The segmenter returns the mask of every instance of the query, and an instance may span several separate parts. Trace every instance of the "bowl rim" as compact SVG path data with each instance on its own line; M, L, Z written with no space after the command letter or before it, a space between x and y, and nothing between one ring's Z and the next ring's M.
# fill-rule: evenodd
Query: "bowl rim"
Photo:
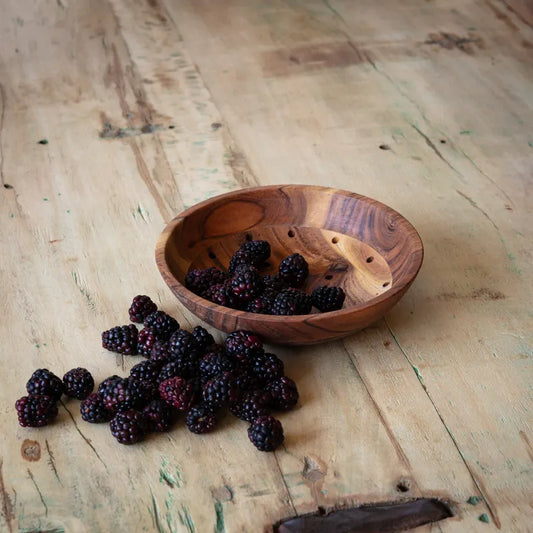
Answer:
M174 292L172 285L177 285L179 294L178 299L185 299L208 310L212 313L220 313L226 316L231 316L235 319L242 318L252 322L260 322L270 324L275 324L281 320L285 323L292 325L302 322L319 322L321 318L333 319L337 317L349 316L370 308L392 298L399 293L406 290L415 279L422 265L424 256L424 249L422 240L416 228L401 214L389 206L370 197L342 189L317 185L297 184L278 184L243 188L214 196L195 204L176 215L165 227L157 239L155 251L156 264L167 286ZM166 259L166 252L170 237L178 225L190 215L217 201L240 196L246 192L252 193L269 190L279 190L285 188L313 189L323 193L337 194L367 201L400 218L406 224L419 247L418 260L415 264L411 276L382 293L364 302L334 311L284 316L260 314L234 309L216 304L194 293L178 280L172 272ZM196 311L190 311L196 315Z

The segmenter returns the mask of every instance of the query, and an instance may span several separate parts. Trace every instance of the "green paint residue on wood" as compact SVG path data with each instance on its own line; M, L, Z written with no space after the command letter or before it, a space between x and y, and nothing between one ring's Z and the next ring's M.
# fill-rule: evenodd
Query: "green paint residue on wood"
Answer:
M472 131L468 130L462 130L460 133L460 135L471 135L472 133Z
M490 521L490 520L487 514L485 512L478 517L478 520L485 523L489 523Z
M483 500L479 497L474 495L475 496L470 496L467 501L467 503L474 506L478 505L479 502Z
M214 532L217 533L224 533L225 531L224 517L223 510L223 506L221 502L217 501L216 501L214 505L216 517L216 522Z
M150 490L152 502L152 508L148 508L151 515L155 523L158 533L162 533L163 531L161 524L157 502L156 503L155 497L151 489Z
M424 381L423 377L418 368L416 365L412 365L413 367L413 369L418 379L422 385L424 385Z
M13 218L14 218L14 214L11 214L10 217Z
M529 147L533 147L533 141L529 141L528 143Z
M47 201L45 202L49 201L49 199L45 197L44 199L43 197L43 201Z
M161 467L159 471L160 477L159 479L161 483L164 483L173 488L178 488L182 486L183 482L180 468L177 464L173 472L169 466L169 462L163 457Z
M181 506L182 510L183 511L178 511L178 514L181 522L186 528L189 533L194 533L195 531L195 527L189 512L187 508L182 504Z

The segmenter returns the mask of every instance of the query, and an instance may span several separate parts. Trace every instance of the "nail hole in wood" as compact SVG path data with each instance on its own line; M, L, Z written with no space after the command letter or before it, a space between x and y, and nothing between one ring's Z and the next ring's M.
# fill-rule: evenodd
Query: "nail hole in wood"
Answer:
M369 263L373 262L374 258L375 257L369 256L371 257L367 257L366 262Z
M389 286L390 282L386 282L381 286L385 287Z
M440 143L442 144L446 144L446 140L444 139L440 139Z
M381 144L380 146L379 144L379 149L384 150L389 150L391 149L389 145L385 144Z
M329 274L325 276L326 281L327 280L330 280L334 277L330 274Z
M169 129L173 129L176 127L173 125L169 125L168 127Z
M337 243L339 242L339 238L337 237L333 237L332 239L332 243L336 244Z
M5 189L13 189L13 186L7 183L5 183L4 186Z
M288 236L292 238L296 235L295 234L293 230L289 230L288 232Z
M406 479L403 479L398 482L396 486L396 490L399 492L408 492L410 489L411 485L410 480Z

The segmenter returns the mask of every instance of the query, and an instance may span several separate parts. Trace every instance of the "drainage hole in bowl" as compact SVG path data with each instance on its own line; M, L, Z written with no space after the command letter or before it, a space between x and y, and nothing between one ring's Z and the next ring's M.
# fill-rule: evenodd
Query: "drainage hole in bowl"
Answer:
M369 263L373 262L374 258L374 257L371 256L367 258L366 261L368 263Z
M386 287L390 285L390 282L386 282L381 286Z
M339 242L339 238L337 237L333 237L332 239L332 243L336 244L337 243Z
M289 230L288 232L288 236L291 238L292 238L296 235L295 234L293 230Z
M334 277L330 274L329 274L325 276L326 281L327 280L330 280Z
M209 251L208 255L210 259L214 260L215 258L216 260L216 254L214 253L215 252Z

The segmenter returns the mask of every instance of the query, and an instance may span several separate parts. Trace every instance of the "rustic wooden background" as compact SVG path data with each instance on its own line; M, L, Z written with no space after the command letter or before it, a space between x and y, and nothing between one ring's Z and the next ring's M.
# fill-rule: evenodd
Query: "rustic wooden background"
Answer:
M1 294L0 531L100 531L257 532L282 518L345 502L356 504L434 495L454 502L457 516L419 531L532 531L532 315L533 9L529 0L413 0L376 2L372 0L231 0L218 2L203 0L4 0L0 17L0 176ZM36 431L18 427L14 405L33 369L44 366L60 374L73 367L86 366L98 381L113 373L125 373L141 359L116 357L100 348L100 331L127 321L127 307L135 293L149 294L184 326L200 323L176 302L158 274L153 257L156 238L167 222L182 209L210 196L254 184L307 183L342 187L377 199L397 209L417 227L425 244L425 262L417 280L400 304L376 325L339 343L298 349L274 348L301 389L300 408L281 417L286 433L285 446L273 454L258 453L247 440L245 422L227 419L220 430L203 438L192 434L183 425L131 448L116 444L107 427L83 423L76 400L64 403L56 424ZM483 499L476 507L465 502L473 494ZM477 520L486 512L489 524Z

